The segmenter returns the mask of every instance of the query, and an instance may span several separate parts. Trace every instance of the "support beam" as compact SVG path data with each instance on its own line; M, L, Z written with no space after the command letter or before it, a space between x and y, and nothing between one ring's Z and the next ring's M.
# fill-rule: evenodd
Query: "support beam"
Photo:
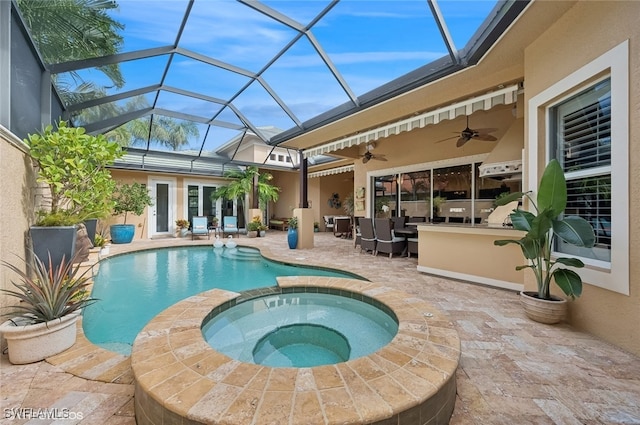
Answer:
M307 175L308 165L307 158L304 158L303 151L299 151L300 171L300 201L299 208L308 208L308 179Z

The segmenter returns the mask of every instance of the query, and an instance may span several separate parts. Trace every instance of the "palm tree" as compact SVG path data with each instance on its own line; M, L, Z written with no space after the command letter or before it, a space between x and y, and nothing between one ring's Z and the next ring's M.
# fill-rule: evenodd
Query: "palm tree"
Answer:
M254 199L256 195L259 202L259 208L264 210L269 201L277 201L279 194L280 188L269 183L274 178L271 174L266 172L261 174L256 166L249 166L244 170L232 170L225 173L225 177L233 179L228 185L219 188L211 194L211 199L214 201L221 198L237 200L243 205L245 196L250 193L254 193Z
M118 53L123 45L123 39L119 32L124 26L110 17L107 12L118 7L117 1L111 0L17 0L18 6L34 41L45 62L51 64L104 56ZM68 78L62 81L60 76L54 76L61 95L66 102L91 99L100 88L91 83L84 81L78 73L71 72ZM99 68L118 89L125 84L118 64L111 64Z
M149 135L149 128L151 121L149 117L141 118L128 123L127 127L131 135L132 145L146 144L149 139L161 146L168 147L175 151L179 150L182 146L188 146L190 137L199 138L199 130L195 122L187 121L179 121L169 117L160 116L156 116L153 122L151 133Z

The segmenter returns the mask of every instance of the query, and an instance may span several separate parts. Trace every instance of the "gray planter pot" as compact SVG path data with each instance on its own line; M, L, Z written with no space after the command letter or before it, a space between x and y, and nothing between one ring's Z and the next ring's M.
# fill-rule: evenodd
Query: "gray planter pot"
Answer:
M95 246L95 238L97 226L98 219L89 219L84 221L85 226L87 231L87 234L93 246Z
M64 257L66 262L71 260L75 253L76 233L77 231L75 226L65 226L49 227L31 226L30 233L34 253L47 267L49 264L49 255L51 255L52 267L59 267Z

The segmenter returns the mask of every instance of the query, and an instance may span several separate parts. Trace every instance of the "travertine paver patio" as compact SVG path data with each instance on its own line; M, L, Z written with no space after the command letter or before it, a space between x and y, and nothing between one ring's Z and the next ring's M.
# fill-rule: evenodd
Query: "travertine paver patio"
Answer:
M374 257L353 248L353 241L338 239L327 233L315 234L315 248L311 250L288 250L285 232L269 231L266 238L240 238L241 243L262 248L265 254L275 259L344 269L423 298L448 314L456 327L462 342L462 355L457 375L458 397L450 424L640 424L640 359L587 334L576 331L567 325L550 326L533 323L525 318L515 293L416 273L417 259ZM78 344L69 351L46 362L20 366L9 365L6 354L2 356L0 375L0 405L3 410L0 424L50 423L15 418L15 413L29 413L34 411L13 409L64 409L83 416L83 424L133 424L133 387L127 359L95 348L80 336ZM213 240L165 239L111 247L112 254L138 249L180 244L211 244Z

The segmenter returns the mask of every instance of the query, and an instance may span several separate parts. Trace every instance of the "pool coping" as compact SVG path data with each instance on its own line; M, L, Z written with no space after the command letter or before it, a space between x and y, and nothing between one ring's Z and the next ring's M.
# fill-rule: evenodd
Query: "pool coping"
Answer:
M329 424L391 423L398 424L426 423L433 418L438 423L447 423L454 407L456 387L455 374L460 358L460 339L453 325L444 314L425 301L398 290L368 281L333 277L294 276L277 278L280 288L306 288L311 292L323 287L367 296L389 307L399 320L398 333L389 344L372 354L342 363L310 368L277 368L240 362L214 350L203 339L201 328L204 318L214 309L240 296L237 292L213 289L188 298L166 309L149 322L136 338L131 355L131 364L135 381L136 418L139 425L169 423L246 424L250 423Z

